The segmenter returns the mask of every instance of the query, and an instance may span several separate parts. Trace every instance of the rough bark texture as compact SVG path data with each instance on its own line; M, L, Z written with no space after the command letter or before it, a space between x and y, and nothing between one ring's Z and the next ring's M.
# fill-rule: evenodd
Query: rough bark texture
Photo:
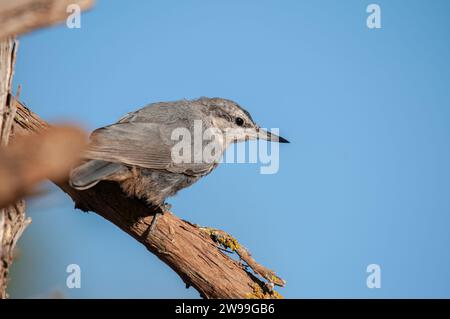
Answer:
M83 10L90 8L93 4L94 0L0 0L0 40L9 36L21 34L37 28L55 24L59 22L65 21L71 12L67 12L67 7L71 4L76 4Z
M279 298L280 296L261 280L247 270L247 266L235 260L218 248L218 243L228 246L225 241L213 241L214 236L209 230L180 219L171 213L166 213L158 219L156 226L150 235L148 231L154 212L141 201L126 197L116 183L108 182L102 182L92 188L84 191L78 191L72 188L66 183L56 183L59 187L71 197L77 207L85 211L93 211L108 220L133 237L170 267L183 279L187 286L192 286L199 291L200 295L205 298ZM48 127L46 123L18 102L15 123L15 134L27 134L31 132L37 132L42 128ZM264 271L270 272L269 283L284 286L284 282L263 266ZM235 243L233 248L238 248Z
M2 299L7 297L6 291L9 269L13 259L14 248L21 234L30 221L25 215L25 204L23 200L18 202L0 210L0 298ZM11 126L14 115L10 93L14 68L15 58L17 47L17 41L11 37L0 42L0 137L1 145L7 145L11 131Z

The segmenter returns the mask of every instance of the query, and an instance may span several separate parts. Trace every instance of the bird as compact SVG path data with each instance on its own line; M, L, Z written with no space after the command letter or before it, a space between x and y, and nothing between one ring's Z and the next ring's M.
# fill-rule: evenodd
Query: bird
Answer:
M113 124L93 130L87 149L83 154L83 161L70 171L69 184L77 190L87 190L102 181L117 182L128 197L133 197L143 200L152 207L158 207L161 214L168 210L169 205L165 202L167 198L175 195L178 191L191 185L210 173L218 166L221 154L233 143L259 139L282 143L290 143L286 139L262 129L252 118L249 112L230 99L201 97L197 99L152 103L136 111L128 113ZM221 136L216 144L215 155L212 160L180 160L174 157L173 148L181 141L174 139L173 132L182 128L186 132L195 135L195 126L199 122L204 130L212 129ZM187 140L189 145L194 145L195 137ZM204 147L208 141L203 141L199 144ZM151 226L152 230L157 216L156 214ZM226 134L234 129L235 134Z

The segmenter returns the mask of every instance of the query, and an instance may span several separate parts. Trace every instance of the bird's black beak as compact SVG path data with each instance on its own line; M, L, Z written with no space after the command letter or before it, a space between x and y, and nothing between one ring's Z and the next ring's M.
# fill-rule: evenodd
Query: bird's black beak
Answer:
M276 142L281 143L290 143L288 140L282 137L268 131L258 128L257 133L258 131L258 138L264 139L264 140Z

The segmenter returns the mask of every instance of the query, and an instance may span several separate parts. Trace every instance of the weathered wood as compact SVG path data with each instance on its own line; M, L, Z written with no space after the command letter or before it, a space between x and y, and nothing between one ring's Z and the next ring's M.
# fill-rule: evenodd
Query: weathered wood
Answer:
M23 231L30 221L25 215L25 204L23 200L18 202L0 210L0 300L7 297L6 291L9 269L13 259L13 253L15 246ZM11 127L9 124L14 116L14 112L12 111L10 95L17 47L18 43L13 37L0 41L0 145L7 145L11 131Z
M217 247L217 243L212 240L211 233L203 228L180 219L171 213L166 213L158 219L156 226L150 235L147 233L155 212L139 200L126 197L117 184L112 182L102 182L92 188L81 192L72 188L66 183L56 183L59 187L71 197L77 207L85 211L93 211L108 220L133 237L175 271L184 281L188 286L192 286L199 291L200 295L206 298L280 298L276 292L270 290L266 284L247 270L246 266L230 257ZM18 102L15 123L15 134L29 134L47 126L47 124ZM272 283L284 285L284 281L276 281ZM271 271L269 275L274 275Z
M65 21L71 12L67 13L67 7L72 4L75 4L79 6L81 10L85 10L91 7L95 1L92 0L0 0L0 40L9 36L18 35L30 31L37 28L48 26Z

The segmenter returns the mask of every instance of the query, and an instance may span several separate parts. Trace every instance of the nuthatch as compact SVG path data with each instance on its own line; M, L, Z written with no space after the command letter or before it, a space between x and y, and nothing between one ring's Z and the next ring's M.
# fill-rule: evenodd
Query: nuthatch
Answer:
M163 102L151 104L134 112L127 114L116 123L96 130L92 133L89 147L84 156L86 161L81 165L73 169L70 176L70 185L76 189L83 190L91 187L104 180L118 182L123 190L128 196L143 199L150 205L159 207L162 213L165 209L165 201L167 197L175 195L179 190L191 185L204 176L210 173L218 164L220 157L228 146L232 143L248 140L261 139L283 143L289 143L286 139L261 129L253 120L249 113L233 101L219 98L200 98L196 100L183 100L171 102ZM173 139L173 132L179 128L183 128L192 134L193 138L189 141L189 145L194 145L195 135L194 128L197 121L201 121L203 129L212 129L225 135L216 146L215 152L217 156L212 160L200 160L181 161L174 159L173 148L179 142ZM230 129L236 132L228 137ZM205 141L201 141L201 146L205 146Z

